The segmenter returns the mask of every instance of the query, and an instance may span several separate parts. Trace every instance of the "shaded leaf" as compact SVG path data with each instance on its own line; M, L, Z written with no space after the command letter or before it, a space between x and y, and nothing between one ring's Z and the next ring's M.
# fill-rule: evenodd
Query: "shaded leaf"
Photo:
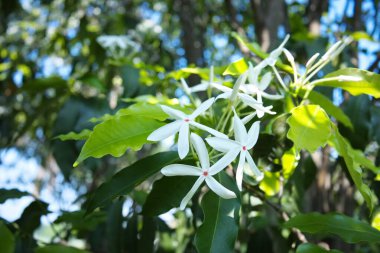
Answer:
M106 219L105 213L103 212L94 212L90 214L86 215L85 216L85 211L75 211L73 212L65 212L57 218L57 219L53 222L57 224L60 223L68 223L72 225L71 229L78 230L91 230L95 229L98 224L103 223Z
M78 158L74 165L76 166L88 157L92 157L99 158L109 154L115 157L119 157L124 154L127 149L130 148L136 151L140 149L142 145L148 142L147 139L148 135L155 130L163 125L155 120L147 118L134 116L119 116L103 122L94 127L93 131L84 145Z
M93 192L88 200L86 204L87 212L92 212L95 208L100 207L112 200L118 196L126 195L138 185L151 176L157 172L166 165L178 162L178 156L177 152L163 152L150 156L146 157L127 167L123 169L114 175L108 182L104 183Z
M15 240L14 236L4 223L1 220L0 223L0 252L5 253L14 253L15 247Z
M327 250L323 248L313 244L309 243L304 243L300 245L299 245L296 250L296 253L332 253L341 253L341 251L337 250Z
M308 150L310 152L314 152L318 148L325 145L331 133L331 127L330 120L323 109L317 105L301 105L292 109L291 114L287 121L290 128L288 132L287 137L294 142L294 145L297 151L304 149Z
M35 200L29 206L25 208L21 216L16 222L18 225L20 229L23 234L31 234L39 227L41 222L40 220L42 216L48 214L48 204L44 202Z
M20 198L25 196L29 196L31 195L27 192L21 191L17 189L0 189L0 204L4 203L5 201L9 199L13 199Z
M203 223L198 230L195 237L195 244L199 253L205 253L216 252L221 253L226 252L233 252L235 242L238 232L238 214L240 207L239 199L225 199L221 198L212 191L208 191L204 196L201 203L202 209L204 213L204 219ZM236 193L236 186L232 179L224 172L218 173L219 180L223 185L230 189L234 189Z
M292 218L285 223L284 226L290 228L296 228L303 232L314 234L330 235L334 235L339 237L345 241L349 243L368 242L373 243L371 242L380 243L380 232L372 227L366 223L344 215L338 214L328 214L310 213L308 214L300 214Z
M85 129L78 133L72 132L70 132L66 134L62 134L55 137L56 139L60 139L61 141L74 140L84 140L88 139L92 131L88 129Z
M34 252L37 253L89 253L88 251L79 249L73 247L60 245L48 245L50 246L45 246L36 248Z

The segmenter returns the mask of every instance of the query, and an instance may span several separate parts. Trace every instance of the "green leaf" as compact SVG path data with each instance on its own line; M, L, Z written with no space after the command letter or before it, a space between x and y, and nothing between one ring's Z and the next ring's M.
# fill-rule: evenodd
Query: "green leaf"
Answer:
M327 86L337 88L341 88L347 91L353 95L367 94L375 97L380 99L380 75L375 73L364 70L353 68L346 68L331 73L325 76L327 78L343 76L356 77L362 79L359 81L331 81L325 80L327 81L320 80L322 81L315 84L318 86Z
M146 157L127 167L123 169L114 175L108 182L104 183L99 187L91 194L86 206L88 213L92 211L96 208L102 206L108 202L119 196L125 195L132 191L135 187L167 165L172 164L178 161L178 156L177 152L163 152L150 156Z
M343 111L340 107L335 106L329 98L319 92L311 91L308 98L312 103L320 105L327 113L328 114L335 118L336 120L340 122L345 126L353 130L353 126L350 119Z
M30 235L34 233L34 232L40 225L41 220L40 222L41 217L49 213L48 208L48 204L44 202L35 200L29 206L25 208L21 216L16 222L18 225L22 233Z
M242 58L230 64L223 73L223 75L239 75L243 73L248 69L248 65L245 60L246 59Z
M333 124L333 133L330 138L329 143L332 146L336 149L340 156L342 156L348 169L350 175L355 185L359 191L362 195L367 204L368 208L372 211L374 207L375 197L368 186L363 182L362 177L362 171L359 165L364 161L354 159L357 154L353 149L349 143L339 132L336 126Z
M49 88L62 89L69 87L67 81L57 76L51 76L51 77L36 79L28 81L30 82L25 83L22 89L27 91L36 92L44 90Z
M341 253L341 251L337 250L327 250L323 248L313 244L309 243L303 243L297 247L296 253L332 253Z
M284 226L290 228L296 228L303 232L314 234L330 235L334 235L339 237L346 242L351 243L367 242L372 243L380 243L380 232L369 225L369 224L341 214L328 214L310 213L308 214L300 214L292 218L285 223Z
M162 121L167 119L169 116L161 109L160 105L156 104L142 103L137 103L132 105L127 108L120 109L117 113L117 115L124 115L122 116L129 115L134 115L158 120Z
M143 207L143 215L154 216L159 215L168 211L172 208L179 206L181 201L190 189L195 182L196 178L192 177L184 176L174 177L164 177L154 183L153 187L146 200Z
M4 223L1 220L0 223L0 252L5 253L14 253L15 249L15 240L14 236Z
M127 149L130 148L136 151L140 149L142 145L148 142L147 139L148 135L155 130L163 125L155 120L143 117L133 116L127 115L113 118L103 122L94 127L93 131L84 145L76 162L74 163L74 167L87 158L92 157L99 158L109 154L115 157L119 157L124 154Z
M60 139L61 141L74 140L84 140L88 139L92 131L88 129L85 129L78 133L72 132L72 131L66 134L62 134L55 137L56 139Z
M80 210L80 211L69 212L65 212L57 218L54 222L56 224L62 223L66 223L71 224L71 229L74 230L92 230L96 228L99 224L104 222L106 219L105 213L103 212L94 212L90 214L86 215L85 216L85 211Z
M362 39L371 41L375 41L372 36L371 36L367 33L364 31L357 31L350 34L350 36L356 41L358 41Z
M353 160L362 166L372 171L376 174L380 174L380 167L375 166L373 162L367 158L361 150L353 149L351 149L350 152L353 158Z
M218 253L228 253L234 251L234 246L239 227L238 224L238 214L240 207L239 199L225 199L221 198L212 191L208 191L203 198L201 204L204 214L204 219L203 223L198 230L195 237L195 244L198 252L203 253L217 252ZM233 189L236 193L236 186L232 179L226 173L222 172L218 175L221 183L228 188Z
M37 253L89 253L88 251L79 249L73 247L60 245L48 245L50 246L45 246L36 248L34 252Z
M11 199L15 199L20 198L25 196L29 196L31 195L27 192L21 191L17 189L0 189L0 204L4 203L6 200Z
M310 152L314 152L318 148L325 145L330 136L331 132L331 127L330 120L326 113L320 106L316 105L301 105L291 110L291 115L288 119L287 122L290 128L288 132L287 137L294 142L294 145L297 151L304 149L308 150Z

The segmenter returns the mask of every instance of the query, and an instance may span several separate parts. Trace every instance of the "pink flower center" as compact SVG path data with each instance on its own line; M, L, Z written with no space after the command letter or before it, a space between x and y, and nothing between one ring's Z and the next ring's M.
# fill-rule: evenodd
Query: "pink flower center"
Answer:
M203 176L207 177L208 175L208 171L204 171L203 174Z
M190 120L187 118L184 119L185 122L189 122Z
M246 151L248 149L246 148L248 147L244 146L242 147L243 151Z

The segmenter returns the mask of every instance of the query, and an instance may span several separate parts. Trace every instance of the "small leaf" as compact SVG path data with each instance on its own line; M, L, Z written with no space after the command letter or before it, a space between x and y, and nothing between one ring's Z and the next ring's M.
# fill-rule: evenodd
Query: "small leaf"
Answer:
M47 246L44 246L36 248L34 252L37 253L89 253L88 251L79 249L73 247L60 245L51 245Z
M334 105L331 100L319 92L311 91L308 98L312 103L320 105L326 112L337 120L347 127L353 130L353 126L350 119L343 111L340 107Z
M317 83L318 86L327 86L337 88L341 88L347 91L353 95L367 94L375 97L376 98L380 98L380 75L375 73L364 70L353 68L346 68L331 73L325 76L327 78L343 76L351 77L360 79L360 81L350 81L346 80L336 81L326 81Z
M109 154L115 157L119 157L124 154L127 149L130 148L136 151L140 149L143 144L147 143L147 137L152 132L163 125L155 120L143 117L133 116L120 116L105 121L95 126L93 131L84 145L78 158L74 165L74 167L87 158L92 157L99 158Z
M230 64L223 73L223 75L239 75L243 73L248 69L248 65L245 60L246 59L242 58Z
M235 242L238 232L238 214L240 207L239 199L225 199L221 198L212 191L208 191L204 196L201 204L204 214L204 221L197 231L195 238L195 244L199 253L207 253L211 252L226 253L233 252ZM218 174L220 182L229 189L236 189L236 185L233 181L224 171Z
M85 129L78 133L72 132L70 132L66 134L62 134L55 137L56 139L60 139L61 141L74 140L84 140L88 139L92 131L88 129Z
M163 152L150 156L146 157L127 167L123 169L114 175L108 182L104 183L93 192L90 196L86 205L87 211L88 213L92 211L96 208L102 206L108 202L119 196L126 195L138 185L164 167L164 166L178 162L178 156L177 152Z
M301 105L291 110L291 115L288 119L287 122L290 127L288 132L287 137L292 140L297 151L304 149L308 150L310 152L314 152L318 148L325 145L331 133L331 127L330 120L323 109L317 105Z
M0 189L0 204L4 203L6 200L11 199L17 199L26 196L30 196L30 194L26 192L21 191L17 189Z
M338 214L327 214L323 215L318 213L310 213L308 214L300 214L292 218L285 223L284 226L290 228L296 228L303 232L314 234L330 235L334 235L339 237L346 242L351 243L367 242L372 243L380 243L380 232L372 227L366 223L344 215Z
M372 36L371 36L367 33L364 31L357 31L350 34L350 36L356 41L358 41L362 39L371 41L375 41Z
M355 154L357 154L353 149L349 143L339 132L336 126L333 124L333 133L329 141L329 145L333 146L336 149L340 156L342 156L348 169L350 175L355 185L359 191L362 195L367 204L368 208L372 211L374 207L375 199L375 195L371 191L369 187L363 182L362 177L362 171L359 165L364 161L355 160Z
M180 203L183 198L191 188L197 178L185 176L177 176L175 177L164 177L154 183L152 189L147 198L143 207L143 215L154 216L159 215L166 212L175 207L179 207Z
M15 249L15 240L14 236L4 223L1 220L0 223L0 252L5 253L14 253Z
M309 243L303 243L297 247L296 253L341 253L341 251L337 250L327 250L323 248L313 244Z
M142 117L154 119L162 121L167 119L169 116L161 109L160 105L156 104L142 103L136 103L126 108L120 109L117 113L117 115L124 115L122 116L129 115L134 115Z
M94 212L90 214L86 215L85 216L85 211L80 210L80 211L69 212L65 212L57 218L54 222L55 224L64 223L70 224L72 230L83 230L87 231L95 229L99 224L104 222L106 219L105 213L103 212Z

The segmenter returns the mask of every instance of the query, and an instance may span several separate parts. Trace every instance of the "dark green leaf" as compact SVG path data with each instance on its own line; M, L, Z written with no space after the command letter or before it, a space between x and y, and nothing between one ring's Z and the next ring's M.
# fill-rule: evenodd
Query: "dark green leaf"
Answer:
M239 199L225 199L221 198L213 192L209 191L204 196L201 205L205 216L203 223L198 230L195 237L195 245L200 253L225 253L233 252L234 246L238 231L238 214L240 207ZM219 181L228 188L236 190L236 186L232 179L226 173L222 172L218 174L219 176Z
M20 228L21 232L25 234L33 234L33 233L40 225L40 220L42 216L48 214L48 204L44 202L38 201L37 200L32 202L29 206L25 208L21 216L16 222Z
M85 211L76 211L72 212L65 212L56 219L54 223L66 223L71 224L73 230L91 230L95 229L98 224L103 223L106 219L105 213L103 212L94 212L88 215L85 215Z
M337 250L327 250L316 245L309 243L303 243L297 247L296 253L332 253L341 253L341 251Z
M88 251L79 249L73 247L60 245L48 245L50 246L45 246L37 248L36 248L34 252L37 253L89 253Z
M76 166L88 157L92 157L99 158L109 154L115 157L119 157L124 154L127 149L130 148L136 151L140 149L142 145L148 142L147 139L148 135L155 130L163 125L155 120L143 117L133 116L120 116L105 121L94 127L93 131L84 145L78 158L74 165Z
M67 81L66 81L60 77L54 76L50 77L37 79L32 80L26 83L23 87L24 90L27 90L32 92L36 92L44 90L49 88L53 88L57 89L68 88Z
M285 227L292 228L296 228L303 232L314 234L330 235L334 235L339 237L345 241L349 243L367 242L372 243L380 243L380 232L366 223L344 215L338 214L327 214L325 215L317 213L311 213L307 214L300 214L292 218L284 224Z
M4 223L1 220L0 223L0 252L3 253L14 253L15 247L15 240L14 236Z
M72 132L70 132L66 134L62 134L55 137L56 139L60 139L61 141L74 140L84 140L88 139L92 131L87 129L85 129L78 133Z
M146 157L129 166L129 167L123 169L113 176L108 182L104 183L92 193L87 203L87 212L90 212L96 208L102 206L109 201L119 196L128 194L132 190L138 185L152 175L157 172L166 165L174 163L178 161L178 156L177 152L163 152L150 156Z
M0 204L4 203L6 200L11 199L20 198L26 196L30 196L30 194L26 192L21 191L17 189L0 189Z
M159 215L175 207L179 206L182 199L187 193L190 190L196 179L192 177L179 176L177 177L164 177L154 183L152 189L147 198L143 207L143 215L154 216Z

